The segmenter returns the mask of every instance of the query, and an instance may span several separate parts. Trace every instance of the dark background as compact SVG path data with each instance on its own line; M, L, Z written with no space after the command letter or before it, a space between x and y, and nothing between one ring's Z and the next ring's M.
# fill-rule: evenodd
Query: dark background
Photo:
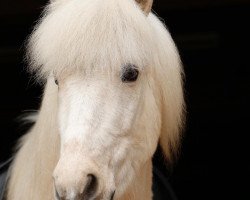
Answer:
M170 181L177 195L179 200L230 199L250 199L249 190L249 180L247 176L249 172L249 143L246 137L250 134L249 127L249 110L248 106L250 98L249 51L250 0L155 0L154 10L166 23L179 49L184 64L186 76L185 84L187 108L187 126L183 143L182 152L178 161L169 175ZM27 130L27 126L21 126L17 117L27 112L38 109L41 96L41 87L34 84L31 77L24 70L25 66L23 59L24 51L23 47L24 41L30 33L34 25L47 1L43 0L21 0L5 1L1 0L0 5L0 106L0 163L10 156L17 139Z

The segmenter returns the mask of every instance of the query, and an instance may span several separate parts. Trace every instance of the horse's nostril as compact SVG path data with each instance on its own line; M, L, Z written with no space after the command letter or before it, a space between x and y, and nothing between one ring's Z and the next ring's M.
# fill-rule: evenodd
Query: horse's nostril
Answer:
M60 200L60 197L58 192L56 191L58 190L55 190L56 198L58 200Z
M115 191L113 191L113 193L111 195L110 200L113 200L114 199Z
M79 186L74 187L74 183L73 185L72 182L62 182L61 180L55 179L55 199L60 200L73 199L78 200L82 200L95 199L97 194L96 195L98 188L98 181L97 177L93 174L85 174L85 179L84 177L77 183L81 183L77 185ZM67 183L72 183L67 185L69 187L65 187Z
M64 200L65 198L60 196L57 190L55 188L55 199L58 200Z
M87 199L93 197L97 190L98 182L98 181L95 175L91 174L88 174L87 177L88 178L85 188L83 192L84 197Z

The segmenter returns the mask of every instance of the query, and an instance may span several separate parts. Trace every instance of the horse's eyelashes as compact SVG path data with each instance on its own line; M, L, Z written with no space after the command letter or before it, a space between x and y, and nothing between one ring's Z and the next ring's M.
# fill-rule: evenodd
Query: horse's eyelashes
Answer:
M128 65L124 67L122 71L121 78L122 82L126 82L124 83L131 82L135 82L137 80L139 73L138 69L135 69L137 68L133 65Z

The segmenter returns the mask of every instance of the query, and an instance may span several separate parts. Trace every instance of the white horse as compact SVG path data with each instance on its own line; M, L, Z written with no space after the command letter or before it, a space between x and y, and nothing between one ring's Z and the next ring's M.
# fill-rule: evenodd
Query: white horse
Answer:
M35 124L28 134L22 138L9 174L7 200L41 200L60 199L75 200L79 199L86 200L94 199L101 200L152 200L152 157L159 143L166 157L167 161L171 163L178 148L180 133L183 124L184 106L182 83L182 68L178 53L170 35L165 27L155 15L151 13L152 0L53 0L46 8L43 16L30 38L28 45L28 55L31 71L35 72L37 80L43 81L46 85L42 104Z

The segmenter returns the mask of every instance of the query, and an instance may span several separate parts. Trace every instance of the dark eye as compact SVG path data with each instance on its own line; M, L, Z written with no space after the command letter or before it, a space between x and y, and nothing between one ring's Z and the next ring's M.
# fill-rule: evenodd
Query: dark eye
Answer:
M139 73L139 72L136 68L136 66L129 64L125 66L124 66L122 71L121 78L122 82L126 82L125 83L129 82L133 82L137 80Z
M58 81L55 77L55 84L58 85Z

